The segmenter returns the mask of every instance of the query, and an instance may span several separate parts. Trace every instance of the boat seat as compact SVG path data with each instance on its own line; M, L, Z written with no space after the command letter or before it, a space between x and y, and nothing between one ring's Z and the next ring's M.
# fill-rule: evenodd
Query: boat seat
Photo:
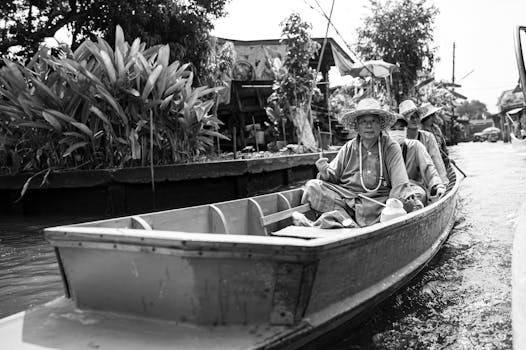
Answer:
M292 216L292 213L296 212L305 213L311 209L309 203L303 204L299 206L291 208L261 217L260 220L262 226L265 227L269 225L286 219Z
M359 230L359 228L350 228L328 229L323 229L315 227L299 226L294 226L292 225L271 233L272 236L287 237L307 239L311 239L329 237L339 234Z
M131 227L134 229L138 229L151 230L153 229L149 223L141 217L139 216L132 216L131 219Z

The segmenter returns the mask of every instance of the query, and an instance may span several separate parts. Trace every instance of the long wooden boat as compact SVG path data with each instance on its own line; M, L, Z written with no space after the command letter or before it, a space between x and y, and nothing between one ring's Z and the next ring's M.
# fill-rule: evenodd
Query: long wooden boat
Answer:
M310 212L309 206L300 204L302 190L298 189L233 201L46 229L45 236L55 248L65 287L65 296L39 307L0 320L0 342L5 349L233 349L297 349L355 318L390 295L415 276L438 251L453 226L459 185L456 174L450 170L450 182L445 197L423 209L393 220L364 228L327 230L291 226L290 214L294 211Z

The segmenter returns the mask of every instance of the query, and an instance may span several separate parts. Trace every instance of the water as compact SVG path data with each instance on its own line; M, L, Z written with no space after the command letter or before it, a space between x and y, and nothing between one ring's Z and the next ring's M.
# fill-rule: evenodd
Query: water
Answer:
M460 200L455 225L447 242L425 270L407 287L373 310L368 320L358 328L350 329L346 338L332 345L330 349L512 349L511 314L511 256L513 233L518 217L521 204L526 197L526 153L517 153L509 144L465 143L451 148L451 156L468 176L463 182L459 195Z
M0 224L0 318L46 302L63 294L62 283L53 249L44 239L39 230L54 220L42 219L37 222L26 222L3 220Z
M511 347L511 253L513 234L522 201L526 198L526 153L518 153L507 144L499 143L465 143L451 148L452 156L468 176L463 182L460 192L459 208L455 226L447 242L430 264L411 284L373 310L361 327L345 330L341 338L323 349L506 349ZM62 284L53 250L43 239L40 231L42 227L78 221L72 218L46 218L23 222L16 221L0 223L0 318L45 302L63 294Z

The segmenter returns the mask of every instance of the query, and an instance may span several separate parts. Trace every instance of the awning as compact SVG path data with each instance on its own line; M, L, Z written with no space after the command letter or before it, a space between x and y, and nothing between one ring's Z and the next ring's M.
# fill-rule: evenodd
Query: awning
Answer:
M344 76L345 75L349 75L353 65L353 62L349 59L347 55L340 51L339 48L334 45L331 44L332 52L335 64L339 71L340 75Z

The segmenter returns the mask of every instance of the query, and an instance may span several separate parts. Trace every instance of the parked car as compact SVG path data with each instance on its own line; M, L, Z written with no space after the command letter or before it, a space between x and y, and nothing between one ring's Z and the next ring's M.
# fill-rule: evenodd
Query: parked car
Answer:
M473 142L484 142L486 139L487 135L481 132L478 132L473 134Z
M501 133L497 133L493 132L488 134L487 135L486 139L490 142L497 142L499 140L500 134Z

